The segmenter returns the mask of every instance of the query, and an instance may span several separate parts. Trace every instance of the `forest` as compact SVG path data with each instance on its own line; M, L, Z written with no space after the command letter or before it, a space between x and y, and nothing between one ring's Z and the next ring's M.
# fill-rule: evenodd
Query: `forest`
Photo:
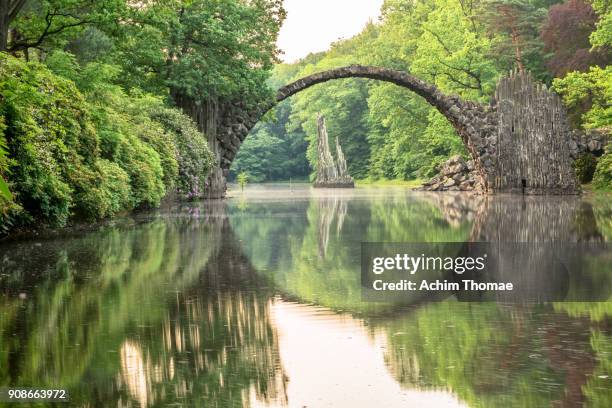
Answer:
M211 102L242 101L247 107L272 97L275 89L299 77L326 69L353 64L375 65L407 71L447 92L488 103L498 78L511 70L527 70L562 96L575 128L608 132L612 123L612 70L610 64L612 41L612 7L607 0L385 0L379 21L370 21L357 36L334 43L329 51L310 55L292 64L282 64L276 41L286 15L282 0L113 0L96 3L88 0L8 0L0 2L0 233L34 225L63 226L73 221L102 219L136 209L157 207L164 199L201 199L206 189L206 177L214 162L205 130L191 108ZM232 170L233 177L243 172L252 182L309 178L316 163L316 113L326 115L330 136L341 140L352 177L363 180L418 180L433 176L441 163L453 154L467 154L458 136L442 116L415 95L389 84L357 79L346 79L311 88L280 104L260 122L242 146ZM599 158L585 157L578 161L583 180L603 190L612 187L612 157L608 152Z
M512 70L527 70L563 97L574 128L600 130L608 135L612 121L612 75L610 47L612 43L612 6L608 1L566 0L386 0L379 21L372 21L355 37L336 42L329 51L311 55L294 63L276 65L268 82L273 89L312 73L351 64L382 66L405 71L436 85L447 94L457 94L464 98L486 103L490 101L499 77ZM242 146L233 168L234 175L246 171L252 181L308 179L316 163L316 113L321 112L326 117L330 138L340 138L353 178L376 180L403 180L426 179L436 174L439 165L454 154L467 155L462 143L449 123L436 110L415 94L390 84L360 79L346 79L309 89L282 103L268 121L259 124ZM599 159L598 171L593 157L585 157L578 161L586 170L582 182L590 182L595 171L595 184L600 188L609 188L612 161L607 155Z

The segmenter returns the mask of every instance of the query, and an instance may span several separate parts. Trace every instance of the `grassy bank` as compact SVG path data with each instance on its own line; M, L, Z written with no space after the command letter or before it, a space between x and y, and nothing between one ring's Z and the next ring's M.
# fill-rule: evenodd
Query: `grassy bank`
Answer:
M408 187L412 188L421 186L424 180L419 179L411 180L402 180L396 179L386 180L388 179L376 180L365 178L367 179L356 180L355 183L357 187L368 186L389 186Z

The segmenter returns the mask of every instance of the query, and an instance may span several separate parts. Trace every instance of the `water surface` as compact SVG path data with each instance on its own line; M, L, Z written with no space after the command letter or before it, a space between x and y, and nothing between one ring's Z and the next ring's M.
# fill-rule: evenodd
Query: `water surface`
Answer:
M396 303L361 302L359 259L361 242L404 242L529 241L606 242L612 239L612 205L603 197L491 197L411 192L393 187L346 190L313 190L303 185L254 185L224 201L177 205L115 221L88 232L70 232L0 244L0 386L27 386L69 389L72 406L349 407L437 406L442 407L612 407L612 302L528 304L459 302L452 295L441 299L418 298ZM582 289L610 295L612 274L603 258L580 259L590 272L581 281ZM568 290L579 290L569 278Z

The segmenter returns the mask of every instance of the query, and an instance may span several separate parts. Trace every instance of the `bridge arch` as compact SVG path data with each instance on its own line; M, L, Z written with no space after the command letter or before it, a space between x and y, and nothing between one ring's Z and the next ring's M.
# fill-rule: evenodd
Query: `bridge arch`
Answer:
M500 80L492 105L485 105L442 93L437 87L402 71L372 66L352 65L316 73L297 80L279 89L274 100L250 110L245 117L244 106L237 106L224 113L224 122L217 129L215 151L219 160L219 167L209 177L212 196L223 196L225 189L225 179L242 142L261 117L278 103L312 86L335 79L354 78L364 78L389 82L410 90L422 97L448 120L457 132L474 161L476 173L476 188L484 192L520 192L532 194L576 194L579 190L568 153L569 130L564 109L558 96L535 82L528 73L516 73ZM550 161L541 160L550 156Z
M245 121L237 140L222 140L228 132L221 132L219 140L222 146L221 166L225 173L228 173L232 162L239 149L240 145L254 126L265 113L284 100L312 86L332 80L350 78L362 78L378 80L388 82L410 90L422 97L445 116L458 133L475 161L477 170L480 169L479 153L477 147L481 138L477 126L472 125L475 119L480 118L482 122L488 119L485 107L476 103L463 100L457 96L448 96L444 94L435 86L419 79L414 76L402 71L372 66L353 65L320 72L304 77L278 89L275 100L257 108L257 112L253 113L250 121Z
M460 109L467 104L457 97L449 97L441 93L436 86L427 83L405 72L391 69L370 66L353 65L320 72L304 77L281 88L277 91L276 98L276 104L312 86L332 80L336 79L355 78L365 78L389 82L412 91L422 97L430 104L438 109L454 125L460 121L459 115L460 110L451 108L455 106Z

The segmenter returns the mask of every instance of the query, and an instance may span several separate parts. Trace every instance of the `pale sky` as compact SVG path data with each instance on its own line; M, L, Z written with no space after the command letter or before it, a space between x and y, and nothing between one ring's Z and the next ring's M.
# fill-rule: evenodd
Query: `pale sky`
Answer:
M330 44L341 38L349 38L359 33L370 19L376 20L380 14L380 9L384 0L284 0L284 6L287 12L287 17L280 31L278 42L279 48L285 52L281 57L284 62L294 62L312 52L317 52L329 49Z

